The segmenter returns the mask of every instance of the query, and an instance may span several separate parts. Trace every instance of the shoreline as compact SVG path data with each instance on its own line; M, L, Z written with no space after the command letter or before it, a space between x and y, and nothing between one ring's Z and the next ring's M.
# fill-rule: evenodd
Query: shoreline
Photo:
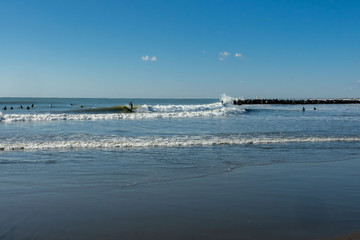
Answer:
M254 104L281 104L294 105L315 104L358 104L360 103L360 99L308 99L304 100L304 99L300 100L290 99L235 99L237 100L233 100L233 104L236 105L242 105L247 104L245 105Z
M326 240L360 240L360 231L356 232L355 232L345 235L347 236L335 237L329 238Z

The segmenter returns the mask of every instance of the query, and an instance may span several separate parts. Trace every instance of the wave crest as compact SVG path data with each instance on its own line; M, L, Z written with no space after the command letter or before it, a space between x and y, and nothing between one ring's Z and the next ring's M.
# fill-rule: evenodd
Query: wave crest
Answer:
M33 142L17 142L0 144L0 150L4 151L21 150L34 150L75 149L96 149L137 148L153 148L176 147L210 146L223 145L257 145L280 144L303 143L314 143L337 142L360 142L360 137L312 137L290 138L282 138L278 137L274 138L262 138L260 137L246 138L235 136L222 137L212 136L184 136L162 137L117 137L106 139L91 138L65 141Z
M135 113L43 113L21 114L0 114L0 121L5 122L32 121L61 121L70 120L77 121L91 120L95 121L100 120L115 120L128 119L132 120L143 119L155 119L188 118L201 118L222 117L244 113L244 109L237 106L225 106L220 103L212 103L214 104L194 105L157 105L153 106L143 105Z

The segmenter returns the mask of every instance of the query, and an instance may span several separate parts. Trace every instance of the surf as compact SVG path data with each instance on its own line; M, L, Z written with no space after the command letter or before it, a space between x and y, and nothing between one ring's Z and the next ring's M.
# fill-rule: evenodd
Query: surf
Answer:
M46 142L41 141L25 142L27 141L2 143L0 145L0 151L20 151L27 150L31 151L36 150L70 150L93 149L122 149L145 148L153 148L204 147L226 145L230 146L249 145L262 145L285 144L312 143L348 142L360 142L360 137L354 137L345 136L339 137L318 137L314 136L302 137L289 137L285 138L279 137L244 137L233 135L228 136L204 135L206 136L198 135L183 135L179 136L172 136L168 137L164 136L140 137L116 137L100 138L97 136L89 136L85 139L82 138L73 140L46 141Z
M188 118L206 118L227 117L233 115L238 115L245 112L244 108L237 106L224 104L219 102L207 104L181 105L135 105L132 110L126 105L122 105L107 107L90 108L78 109L65 112L33 113L0 113L0 122L17 122L21 121L25 122L32 121L82 121L89 120L93 121L116 120L129 120L152 119L165 119Z
M138 105L133 107L132 110L129 106L125 105L116 105L118 106L107 107L89 108L81 109L77 110L73 110L72 112L79 113L84 113L82 112L91 113L130 113L136 111L137 108L142 107Z

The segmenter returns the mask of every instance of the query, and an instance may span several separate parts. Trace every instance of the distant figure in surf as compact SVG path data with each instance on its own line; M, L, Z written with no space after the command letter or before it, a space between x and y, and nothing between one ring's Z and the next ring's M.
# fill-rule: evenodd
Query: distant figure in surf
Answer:
M131 102L129 102L130 110L133 111L133 103Z
M11 105L10 110L13 110L13 106L12 107Z
M51 108L54 106L51 104L48 106Z
M34 108L34 104L33 105L32 103L31 108Z
M6 105L3 109L3 110L7 110L7 109Z
M313 110L317 110L315 106Z
M30 107L28 105L26 109L29 110L30 110Z
M303 106L302 111L305 111L305 108Z
M20 108L23 109L23 107L24 106L20 105Z

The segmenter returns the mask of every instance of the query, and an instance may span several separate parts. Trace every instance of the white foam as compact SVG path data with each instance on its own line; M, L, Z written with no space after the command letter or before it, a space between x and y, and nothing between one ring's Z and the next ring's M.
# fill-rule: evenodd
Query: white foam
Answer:
M234 98L230 96L227 96L224 92L224 95L223 93L220 99L223 104L233 104L234 100L241 100L239 99L243 100L245 98L240 97L242 98Z
M220 103L212 103L212 104L192 105L159 105L149 106L149 110L151 111L158 112L192 112L205 111L218 110L223 108L224 106Z
M0 144L0 150L6 151L17 150L34 150L77 149L105 149L128 148L146 148L169 147L182 147L203 146L226 145L244 145L253 144L257 145L278 144L303 143L314 143L337 142L360 142L360 137L313 137L291 138L246 138L235 136L222 137L214 136L184 136L162 137L116 137L104 139L91 138L65 141L33 142L22 142L6 143Z
M161 105L151 106L143 105L137 112L131 113L106 113L99 114L95 113L91 114L88 113L84 114L71 114L67 113L57 114L52 113L40 114L0 114L0 121L7 122L30 121L64 121L69 120L78 121L91 120L95 121L102 120L141 119L159 119L166 118L164 119L175 118L201 118L222 117L241 113L245 111L244 109L237 106L226 107L219 103L213 103L215 104L193 105Z

